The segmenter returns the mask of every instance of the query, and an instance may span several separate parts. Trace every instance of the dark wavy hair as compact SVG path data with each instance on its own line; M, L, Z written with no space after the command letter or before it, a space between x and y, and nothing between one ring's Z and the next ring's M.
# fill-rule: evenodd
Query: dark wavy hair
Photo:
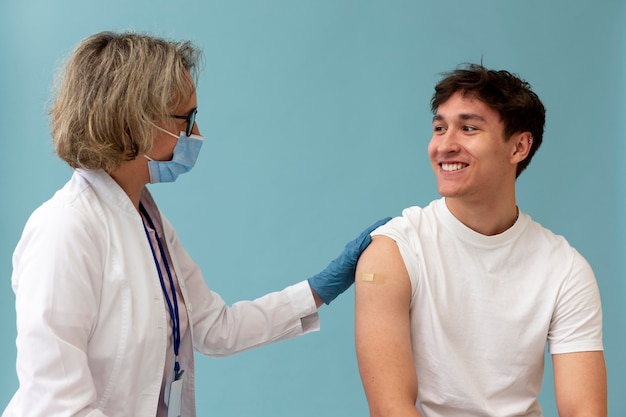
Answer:
M518 177L529 164L532 158L542 142L545 120L545 108L536 93L531 90L530 84L512 73L502 70L490 70L481 65L473 64L464 64L455 70L444 74L444 78L435 86L435 91L431 100L431 110L435 115L440 105L447 101L451 96L460 91L466 96L473 96L483 102L498 113L504 125L504 132L505 140L509 140L516 133L529 131L533 138L533 144L527 157L522 161L518 163L516 176Z

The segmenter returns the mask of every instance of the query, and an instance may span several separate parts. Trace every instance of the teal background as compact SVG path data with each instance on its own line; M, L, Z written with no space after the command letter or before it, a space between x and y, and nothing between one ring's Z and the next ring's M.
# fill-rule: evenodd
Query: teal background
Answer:
M399 214L403 207L425 204L438 197L425 149L431 134L430 95L440 73L468 60L517 73L530 82L548 109L544 144L517 184L520 209L567 239L588 259L596 273L603 300L605 352L609 378L609 411L612 416L626 416L626 305L625 169L626 143L626 3L622 0L437 1L295 0L191 0L183 2L156 0L0 0L0 139L0 190L2 195L0 237L0 409L5 407L16 388L14 297L10 286L11 256L28 215L67 181L72 172L52 152L46 112L52 77L63 58L84 37L101 30L137 30L175 39L190 39L205 50L207 64L198 84L199 126L207 140L195 169L174 183L150 187L161 208L177 228L184 244L204 270L207 283L230 303L277 290L320 271L360 230L381 217ZM321 309L322 331L223 359L197 357L198 416L367 416L368 412L357 369L353 338L353 290ZM557 416L553 396L549 358L541 400L546 416Z

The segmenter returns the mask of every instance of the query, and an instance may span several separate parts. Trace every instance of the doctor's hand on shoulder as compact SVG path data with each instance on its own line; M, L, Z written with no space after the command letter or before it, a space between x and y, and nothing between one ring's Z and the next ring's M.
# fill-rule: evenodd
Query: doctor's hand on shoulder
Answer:
M376 229L389 221L392 217L387 217L376 222L367 228L355 239L347 243L342 253L336 258L321 272L308 279L309 284L311 288L318 307L323 303L328 304L347 289L354 283L355 277L356 265L361 254L371 242L371 238L370 233Z

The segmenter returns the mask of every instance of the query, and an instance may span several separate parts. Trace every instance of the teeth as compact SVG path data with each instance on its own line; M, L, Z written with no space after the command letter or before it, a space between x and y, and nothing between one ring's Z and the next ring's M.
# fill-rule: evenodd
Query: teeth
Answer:
M459 170L465 167L467 165L460 163L442 163L441 166L444 171L454 171Z

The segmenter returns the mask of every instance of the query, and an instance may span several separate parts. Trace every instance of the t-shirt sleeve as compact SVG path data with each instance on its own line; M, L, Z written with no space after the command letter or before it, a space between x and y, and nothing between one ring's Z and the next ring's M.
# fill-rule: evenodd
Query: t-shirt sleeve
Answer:
M549 353L556 354L589 351L603 351L602 334L602 313L600 295L595 276L589 264L576 250L571 270L568 278L564 282L559 292L548 335Z

